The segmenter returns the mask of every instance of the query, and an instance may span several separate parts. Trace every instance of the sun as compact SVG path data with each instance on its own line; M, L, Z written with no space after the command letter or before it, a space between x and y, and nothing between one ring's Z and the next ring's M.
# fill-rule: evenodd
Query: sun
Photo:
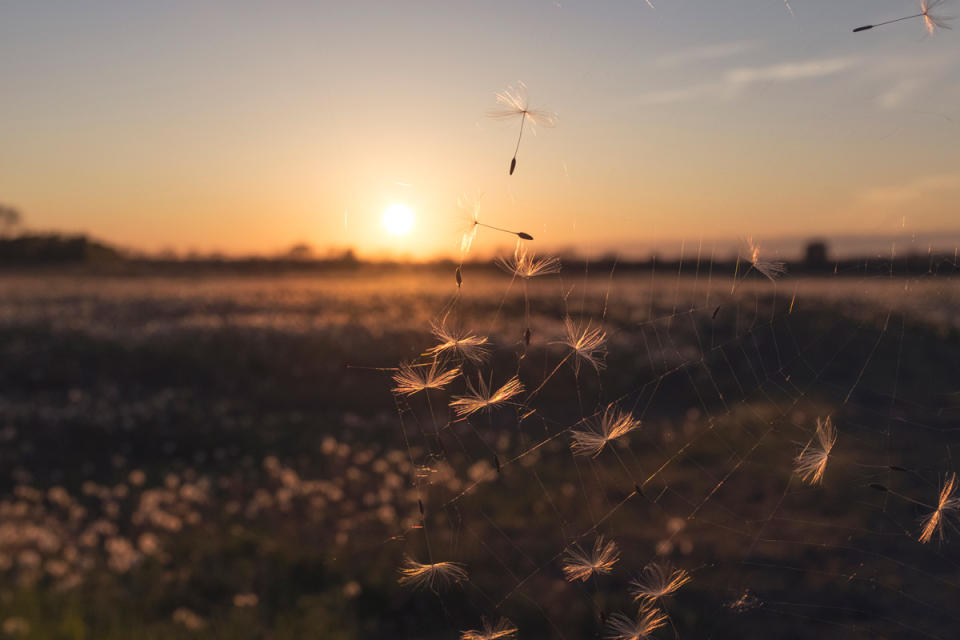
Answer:
M408 207L404 205L395 203L387 207L384 211L382 217L382 223L384 227L391 235L398 236L403 236L408 234L412 229L414 222L414 216L412 210Z

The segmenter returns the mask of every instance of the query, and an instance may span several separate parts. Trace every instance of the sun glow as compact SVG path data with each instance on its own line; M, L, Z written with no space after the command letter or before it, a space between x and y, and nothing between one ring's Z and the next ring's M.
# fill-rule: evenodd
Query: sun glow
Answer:
M382 220L383 227L392 235L397 236L403 236L409 233L412 229L414 222L414 216L412 210L407 206L400 204L392 204L383 211Z

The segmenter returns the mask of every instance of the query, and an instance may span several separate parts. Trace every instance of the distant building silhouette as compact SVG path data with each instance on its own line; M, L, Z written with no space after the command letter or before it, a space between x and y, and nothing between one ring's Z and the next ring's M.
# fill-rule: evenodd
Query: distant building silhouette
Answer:
M828 248L826 242L822 240L813 240L807 244L805 252L805 266L809 268L825 268L829 263Z

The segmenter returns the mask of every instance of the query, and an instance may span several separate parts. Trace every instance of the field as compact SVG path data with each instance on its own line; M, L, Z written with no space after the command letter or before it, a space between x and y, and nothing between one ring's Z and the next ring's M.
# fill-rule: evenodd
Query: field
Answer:
M403 272L271 277L118 277L70 275L9 275L0 280L0 634L34 638L455 638L487 619L510 618L522 638L596 638L615 612L637 613L628 583L654 560L689 572L690 581L658 604L670 617L654 637L955 637L960 580L960 539L949 503L930 541L918 540L957 462L951 457L960 432L960 280L940 277L863 276L737 280L704 270L695 277L665 273L564 273L519 282L504 275L466 273L459 293L451 273ZM445 388L406 396L393 393L395 368L402 362L428 362L423 354L437 343L430 325L447 313L446 320L491 340L488 361L459 363L462 373ZM635 416L641 425L592 456L572 456L571 432L598 419L610 402ZM578 546L589 552L598 534L617 543L621 556L609 573L570 583L562 572L566 554ZM501 407L460 418L447 404L478 385L477 374L497 387L516 374L526 390ZM405 559L462 563L468 577L445 589L413 589L398 582ZM794 472L796 457L816 443L817 420L829 416L838 433L819 485ZM592 363L565 345L568 316L574 328L603 327L607 339Z

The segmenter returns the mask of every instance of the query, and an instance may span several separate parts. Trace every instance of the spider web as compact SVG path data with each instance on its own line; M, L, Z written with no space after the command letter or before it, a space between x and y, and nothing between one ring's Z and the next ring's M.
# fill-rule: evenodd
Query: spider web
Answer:
M888 633L940 638L960 619L952 610L960 565L949 541L951 523L945 522L946 542L919 543L920 520L933 509L946 474L955 470L951 450L955 432L955 389L948 379L921 379L950 367L932 345L933 335L952 332L928 311L950 301L953 284L933 269L923 279L897 275L895 259L864 264L856 272L770 281L722 273L700 246L692 263L640 272L567 268L558 276L520 281L500 278L460 290L436 315L489 336L495 347L492 359L479 367L462 364L464 377L482 375L497 386L516 374L527 389L511 406L460 420L446 407L450 397L463 393L462 380L446 391L397 398L399 432L412 466L417 510L388 545L419 562L461 562L470 576L459 588L398 595L412 613L406 622L384 621L418 637L449 637L454 630L479 629L481 619L510 618L523 638L600 636L612 612L635 614L639 606L628 593L629 580L652 561L688 570L691 582L659 603L670 623L654 636L734 637L753 633L783 633L799 624L813 633L871 637ZM569 435L612 404L631 412L643 425L590 458L573 455ZM607 332L606 368L573 368L571 352L560 344L564 317L597 323ZM563 559L573 547L589 548L598 535L616 541L623 555L610 572L580 584L565 581ZM794 471L794 458L815 438L816 418L831 416L839 434L820 487L805 483ZM464 479L453 483L439 478L441 468ZM497 280L507 291L492 293Z

